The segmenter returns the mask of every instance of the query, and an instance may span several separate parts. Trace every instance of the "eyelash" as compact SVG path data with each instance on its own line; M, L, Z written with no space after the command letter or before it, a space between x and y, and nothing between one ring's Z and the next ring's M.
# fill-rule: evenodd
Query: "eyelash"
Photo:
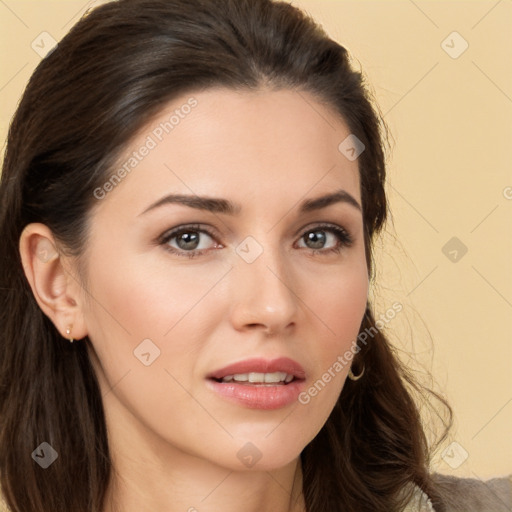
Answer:
M208 230L203 228L199 224L182 226L165 233L158 239L158 244L164 246L164 249L173 254L191 259L202 255L212 249L195 250L191 251L178 250L168 245L169 241L181 234L192 232L204 233L215 240L215 235ZM321 249L309 249L313 255L326 255L334 253L339 254L343 248L352 246L354 239L345 229L335 225L323 224L304 231L300 238L301 239L308 233L319 231L324 231L332 233L338 238L339 244L335 248Z

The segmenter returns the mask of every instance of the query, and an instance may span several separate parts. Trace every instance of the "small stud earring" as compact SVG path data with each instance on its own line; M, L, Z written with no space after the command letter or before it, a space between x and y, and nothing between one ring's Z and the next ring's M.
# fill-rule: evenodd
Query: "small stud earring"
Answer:
M69 335L71 335L71 331L72 327L71 325L66 328L66 334L71 344L75 340Z

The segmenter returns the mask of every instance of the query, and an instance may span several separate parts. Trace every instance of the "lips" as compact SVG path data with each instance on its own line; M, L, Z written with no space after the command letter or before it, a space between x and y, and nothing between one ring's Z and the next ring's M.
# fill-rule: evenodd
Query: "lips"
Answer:
M289 358L283 357L271 360L260 358L255 358L228 365L209 374L206 380L206 387L217 396L222 399L242 407L251 409L272 410L290 406L297 402L299 396L306 386L306 373L300 364Z
M255 374L268 374L281 373L289 376L293 376L293 380L304 380L306 375L302 366L297 362L289 358L284 357L276 359L268 360L261 358L254 358L231 364L223 368L216 370L208 375L207 378L218 381L235 376ZM253 382L255 378L248 378L248 382Z

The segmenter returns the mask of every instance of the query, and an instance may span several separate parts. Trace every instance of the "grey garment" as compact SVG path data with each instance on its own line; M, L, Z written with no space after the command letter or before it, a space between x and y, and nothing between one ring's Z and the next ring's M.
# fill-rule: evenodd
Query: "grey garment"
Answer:
M437 488L445 503L447 512L512 512L512 474L505 477L494 478L486 481L472 478L462 478L436 473L432 475Z

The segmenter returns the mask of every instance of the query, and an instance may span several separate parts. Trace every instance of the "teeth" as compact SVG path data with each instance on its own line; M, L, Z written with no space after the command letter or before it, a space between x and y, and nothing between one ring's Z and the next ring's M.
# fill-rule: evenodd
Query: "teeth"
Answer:
M267 383L274 383L284 381L286 378L287 374L282 372L276 372L274 373L269 373L262 375L264 378L264 382Z
M265 374L261 373L254 373L254 372L248 374L248 378L249 382L254 383L261 383L265 382ZM235 374L235 376L235 381L237 378Z
M230 375L226 376L222 379L222 382L230 382L234 381L239 382L262 383L279 383L281 382L288 383L292 381L294 377L284 372L265 373L251 372L252 373Z

